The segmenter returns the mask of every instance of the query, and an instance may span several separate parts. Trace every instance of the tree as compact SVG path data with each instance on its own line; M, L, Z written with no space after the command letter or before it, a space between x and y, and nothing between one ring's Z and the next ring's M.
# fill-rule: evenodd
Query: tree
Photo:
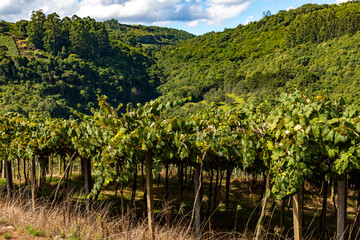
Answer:
M17 22L16 23L17 31L20 36L25 37L27 36L27 27L29 23L29 21L25 20L21 20Z
M43 48L43 39L45 30L44 29L44 22L46 21L46 17L42 9L38 11L33 11L31 16L31 20L28 25L27 27L27 31L29 38L30 41L38 48Z
M3 45L0 45L0 59L4 58L6 56L7 52L9 49L8 50L7 46Z
M265 11L267 12L264 11L263 13L263 17L266 17L269 16L267 17L272 16L272 14L270 10Z
M7 23L3 20L1 21L0 22L0 33L4 33L10 31L10 26L7 24L9 23Z
M46 18L46 20L44 23L44 31L45 29L43 41L44 43L44 48L49 52L54 55L58 53L62 48L65 44L66 40L66 36L63 34L63 30L62 23L59 17L56 13L51 13L53 14L49 14Z

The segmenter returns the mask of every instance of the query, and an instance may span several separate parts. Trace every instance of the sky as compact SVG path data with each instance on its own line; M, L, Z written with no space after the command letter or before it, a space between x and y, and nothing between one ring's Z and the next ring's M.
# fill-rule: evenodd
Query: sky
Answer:
M321 4L332 4L344 2L347 0L242 0L0 0L0 19L11 22L15 22L22 19L30 20L32 10L37 10L41 9L47 14L55 12L62 17L76 15L80 17L85 17L89 16L99 21L107 20L112 18L117 19L120 23L133 24L151 25L176 28L198 35L213 31L222 31L226 28L234 28L240 24L244 24L261 19L263 16L263 12L269 11L274 14L281 10L287 10L292 8L296 8L308 3Z

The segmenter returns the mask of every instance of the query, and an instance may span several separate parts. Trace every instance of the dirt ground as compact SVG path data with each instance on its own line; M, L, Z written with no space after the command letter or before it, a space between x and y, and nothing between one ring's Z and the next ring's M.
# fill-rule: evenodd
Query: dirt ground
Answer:
M29 233L25 231L15 228L15 227L5 223L1 223L0 221L0 240L10 239L13 240L44 240L49 238L43 237L37 237L33 236Z

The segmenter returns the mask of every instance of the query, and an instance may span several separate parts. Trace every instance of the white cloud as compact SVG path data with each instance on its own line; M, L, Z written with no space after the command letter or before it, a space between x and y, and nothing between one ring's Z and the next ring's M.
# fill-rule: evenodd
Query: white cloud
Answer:
M152 22L151 25L158 26L166 26L171 24L171 21L154 21L156 22Z
M209 18L208 19L208 24L212 24L221 22L227 19L236 17L249 7L251 1L243 1L229 0L225 0L220 3L214 3L217 2L221 2L219 1L221 0L210 0L215 4L211 4L209 8L206 9L208 13Z
M55 12L62 16L62 17L66 16L71 15L78 9L79 4L77 0L60 0L62 1L56 0L0 0L0 15L4 20L11 21L17 21L23 19L30 19L31 13L33 10L37 10L42 9L47 14Z
M205 22L207 20L202 19L201 20L197 20L191 21L186 24L188 27L196 27L201 23Z
M79 0L0 0L0 16L4 19L10 21L16 21L22 19L29 19L32 10L43 9L46 14L56 12L62 17L75 14L81 17L85 17L89 16L98 20L104 20L113 18L117 19L121 22L128 23L169 23L175 21L180 21L185 22L189 27L194 27L202 23L210 25L215 24L220 24L227 19L236 17L249 7L250 3L255 0Z
M336 0L336 3L339 4L344 2L348 2L350 0Z
M249 16L245 21L244 25L246 25L252 22L250 21L255 17L253 16Z

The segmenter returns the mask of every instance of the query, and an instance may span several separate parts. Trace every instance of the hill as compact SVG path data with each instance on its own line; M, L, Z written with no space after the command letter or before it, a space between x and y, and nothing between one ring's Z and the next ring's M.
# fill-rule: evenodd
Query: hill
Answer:
M114 39L121 40L135 47L137 43L145 45L173 45L178 43L182 40L188 40L196 36L185 31L169 28L153 26L133 25L120 24L117 20L113 19L112 20L104 21L104 24L109 32L109 36Z
M360 84L359 80L360 70L358 62L360 51L359 41L360 37L360 4L355 2L350 2L337 5L324 5L308 4L294 10L282 11L275 15L265 17L259 21L244 26L240 25L234 29L228 29L223 32L213 32L181 42L179 45L162 48L156 55L160 67L166 77L166 82L158 88L163 95L170 92L176 97L192 96L195 101L214 99L219 102L224 101L229 94L234 94L256 103L266 99L270 100L279 93L295 87L300 87L310 94L325 90L334 98L342 96L349 102L360 102Z
M90 18L66 17L62 19L55 13L46 15L41 10L32 12L31 21L22 20L13 24L1 22L4 30L11 36L0 36L0 43L6 45L9 50L5 56L0 56L0 112L16 111L25 114L32 112L38 112L55 117L67 117L69 113L68 106L88 114L97 100L97 95L105 95L109 97L109 101L114 105L149 101L159 95L157 89L163 77L154 60L140 48L136 48L128 42L116 37L113 33L121 33L121 29L113 29L107 31L106 27L111 21L105 24ZM156 44L174 43L179 40L183 34L186 38L192 36L181 31L153 27L145 27L135 31L136 27L121 25L127 28L125 36L134 36L128 31L136 33L151 32ZM21 55L20 57L12 36L15 37ZM16 49L17 57L14 50Z
M98 22L91 18L67 17L60 19L56 13L46 15L41 11L33 12L31 21L22 20L10 25L9 34L14 36L22 57L1 57L0 62L0 112L17 111L25 114L36 111L58 117L69 116L68 106L89 114L97 95L107 95L112 105L142 102L171 93L175 98L189 96L200 105L188 105L191 112L208 103L215 102L226 108L230 105L251 101L256 104L263 100L271 100L280 93L299 86L309 95L326 90L333 99L341 96L348 102L360 103L360 70L358 62L360 50L360 3L349 2L338 5L324 5L308 4L294 10L283 11L255 22L222 32L213 32L197 37L183 31L166 28L119 24L116 20Z

